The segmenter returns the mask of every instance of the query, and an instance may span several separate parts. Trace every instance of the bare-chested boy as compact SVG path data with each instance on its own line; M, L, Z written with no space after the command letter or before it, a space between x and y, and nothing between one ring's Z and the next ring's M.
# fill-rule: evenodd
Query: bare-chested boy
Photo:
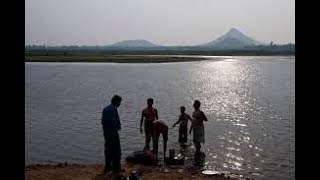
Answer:
M176 124L180 123L179 132L179 143L182 145L187 142L188 128L188 120L192 121L191 117L186 113L185 112L185 107L183 106L180 107L181 115L180 113L178 121L174 123L173 127L175 127Z

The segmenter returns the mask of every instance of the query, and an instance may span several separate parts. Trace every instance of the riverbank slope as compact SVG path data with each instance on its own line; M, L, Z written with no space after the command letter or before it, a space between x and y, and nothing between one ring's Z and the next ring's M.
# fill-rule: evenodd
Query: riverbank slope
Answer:
M58 164L56 165L30 165L25 167L25 179L28 180L97 180L114 179L109 175L102 175L101 173L104 165L91 165L69 164ZM213 176L208 176L201 173L202 169L192 166L187 167L187 166L166 167L160 166L148 166L133 164L126 164L121 168L125 169L125 172L121 174L128 177L134 169L142 172L142 180L165 180L188 179L192 179L205 180L210 179L212 180L237 179L240 177L234 174Z

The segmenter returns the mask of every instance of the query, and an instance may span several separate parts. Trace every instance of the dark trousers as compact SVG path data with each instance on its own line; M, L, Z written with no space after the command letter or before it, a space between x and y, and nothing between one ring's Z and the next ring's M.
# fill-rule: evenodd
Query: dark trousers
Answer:
M199 153L201 148L201 146L200 142L195 142L194 140L194 144L196 148L196 153Z
M104 168L106 171L111 170L119 170L121 167L120 163L121 157L121 151L120 140L119 135L117 131L111 131L103 128L103 130L105 142L104 147L105 145L104 155L105 153L105 168Z
M154 135L153 137L154 130L154 126L152 122L145 122L145 127L144 125L145 133L145 148L149 149L150 148L150 144L151 138L153 143L154 141Z
M157 128L154 132L153 137L153 150L157 158L158 156L158 146L159 142L160 134L162 134L163 140L163 148L164 148L163 152L164 158L166 154L167 143L168 137L168 131L169 130L165 129L162 131L158 131Z
M179 133L179 143L186 143L187 141L187 137L188 135L187 128L188 130L187 126L181 126L180 124Z

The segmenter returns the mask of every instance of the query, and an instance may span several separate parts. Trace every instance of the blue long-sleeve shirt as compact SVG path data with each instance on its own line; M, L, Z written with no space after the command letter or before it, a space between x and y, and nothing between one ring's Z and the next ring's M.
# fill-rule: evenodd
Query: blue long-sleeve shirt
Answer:
M109 105L103 109L101 122L103 126L104 129L109 130L113 130L117 131L121 129L121 125L119 115L117 109L118 108L112 105Z

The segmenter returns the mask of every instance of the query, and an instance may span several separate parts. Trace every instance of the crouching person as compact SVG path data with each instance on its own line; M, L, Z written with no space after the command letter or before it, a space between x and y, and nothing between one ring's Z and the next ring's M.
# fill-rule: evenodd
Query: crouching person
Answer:
M168 137L168 127L163 121L157 120L153 122L154 126L154 130L153 137L154 141L153 142L153 152L156 156L158 159L158 147L160 134L162 134L163 140L163 153L164 157L163 158L165 159L167 145Z

